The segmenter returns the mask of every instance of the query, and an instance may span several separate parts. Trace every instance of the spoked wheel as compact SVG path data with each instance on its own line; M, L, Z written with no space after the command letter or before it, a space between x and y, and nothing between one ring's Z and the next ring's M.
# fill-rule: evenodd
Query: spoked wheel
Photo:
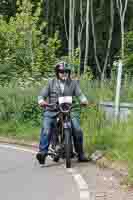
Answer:
M71 134L71 130L69 129L64 129L65 141L65 152L66 164L66 168L71 168L71 159L72 145Z

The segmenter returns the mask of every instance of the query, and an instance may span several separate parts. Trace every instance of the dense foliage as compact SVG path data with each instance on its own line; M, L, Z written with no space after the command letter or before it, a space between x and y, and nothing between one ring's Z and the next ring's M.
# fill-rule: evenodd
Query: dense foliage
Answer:
M60 42L58 38L58 33L54 34L53 38L50 37L46 39L44 34L42 33L46 26L46 22L40 22L40 18L39 18L41 10L40 8L40 4L37 5L36 9L32 15L32 9L33 5L29 2L23 0L21 4L18 0L18 7L16 15L11 17L7 20L1 16L0 19L0 82L8 82L13 79L17 79L21 77L22 80L31 77L46 77L53 72L53 66L57 60L56 53L60 46Z
M2 59L0 63L0 68L3 78L5 75L7 79L15 75L22 74L25 70L31 75L40 73L43 75L47 76L48 72L52 70L52 65L56 62L57 56L67 56L69 49L68 42L70 19L70 1L66 0L62 1L58 0L33 0L32 2L29 0L10 0L4 1L4 0L0 2L0 12L4 18L1 18L0 27L0 52ZM89 23L88 54L87 59L87 63L90 67L95 77L99 74L94 53L94 41L92 30L93 29L91 17L91 7L93 7L94 22L96 42L96 49L98 61L102 70L104 66L105 59L108 48L109 32L111 26L113 26L113 29L111 43L109 54L109 58L107 62L106 74L109 78L112 68L113 61L119 56L119 54L121 47L121 32L119 10L117 7L116 0L108 0L110 1L102 0L89 0L90 4L90 9L88 22L86 20L87 4L87 0L77 0L73 0L74 18L74 49L80 48L80 68L83 69L86 49L86 29L87 23ZM132 37L133 20L132 19L133 4L132 0L128 0L127 11L125 17L125 21L124 25L126 34L130 30L130 37ZM111 5L110 2L113 2L112 7L114 15L114 20L113 18L114 25L111 25ZM131 54L125 59L129 61L132 61L132 56ZM124 7L125 0L121 1ZM128 69L132 71L130 66ZM7 76L4 74L7 73Z

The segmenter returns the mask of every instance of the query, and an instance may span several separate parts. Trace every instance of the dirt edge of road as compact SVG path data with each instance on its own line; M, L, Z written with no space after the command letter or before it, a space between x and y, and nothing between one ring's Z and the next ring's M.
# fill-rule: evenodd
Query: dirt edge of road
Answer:
M36 149L38 149L38 143L35 141L27 141L25 140L12 138L0 137L0 143L8 144L12 144L17 145L29 147Z

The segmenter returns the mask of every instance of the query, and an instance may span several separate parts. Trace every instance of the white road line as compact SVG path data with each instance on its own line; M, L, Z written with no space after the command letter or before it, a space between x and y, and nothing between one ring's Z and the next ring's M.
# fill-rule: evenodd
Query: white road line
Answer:
M90 200L90 193L87 191L80 191L80 199L83 200Z
M79 188L81 189L79 190L88 190L88 185L84 179L75 169L71 168L72 169L67 169L68 172L71 173L71 174L77 183Z
M80 174L74 174L74 178L78 185L81 191L82 190L88 190L88 186Z
M80 193L80 200L91 200L90 197L90 192L88 190L88 186L83 177L78 173L77 172L75 169L71 168L66 170L68 171L66 172L69 172L71 174L75 181L78 186ZM38 153L37 152L37 151L25 148L19 147L12 145L4 144L0 144L0 148L5 148L10 149L8 148L20 151L27 152L34 154Z
M71 168L66 170L71 174L75 181L78 186L80 193L80 200L91 200L90 197L90 193L88 189L88 185L84 179L75 169Z

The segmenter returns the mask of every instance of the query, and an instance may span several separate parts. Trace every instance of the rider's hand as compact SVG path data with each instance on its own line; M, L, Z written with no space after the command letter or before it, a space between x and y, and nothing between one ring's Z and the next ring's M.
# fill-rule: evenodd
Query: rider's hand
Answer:
M49 104L45 101L43 100L39 102L39 104L41 107L45 107Z
M85 101L80 103L82 107L83 106L88 106L88 101Z

